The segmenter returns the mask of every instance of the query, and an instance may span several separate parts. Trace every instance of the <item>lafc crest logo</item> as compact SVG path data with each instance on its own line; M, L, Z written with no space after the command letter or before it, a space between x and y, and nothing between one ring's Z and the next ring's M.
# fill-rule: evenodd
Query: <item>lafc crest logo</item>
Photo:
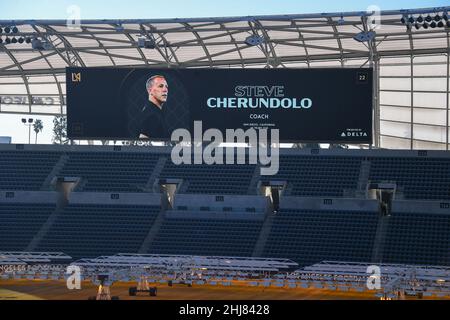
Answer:
M72 82L81 82L81 73L72 73Z

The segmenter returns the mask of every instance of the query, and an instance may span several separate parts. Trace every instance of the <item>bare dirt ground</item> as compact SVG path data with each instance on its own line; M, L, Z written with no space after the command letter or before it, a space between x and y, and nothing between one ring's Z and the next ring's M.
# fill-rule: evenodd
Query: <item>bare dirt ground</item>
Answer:
M350 291L345 292L311 288L306 289L300 288L271 288L251 287L239 285L231 286L194 285L190 288L185 285L175 284L171 287L162 284L150 285L158 288L156 297L152 297L144 293L140 293L136 296L132 297L128 295L128 288L132 286L136 286L136 283L115 283L110 287L111 295L117 296L122 300L214 300L314 300L322 299L327 300L354 299L377 299L373 293ZM97 291L97 287L90 282L84 281L81 285L81 290L68 290L64 281L36 280L0 280L0 300L13 300L34 299L57 300L86 300L90 296L96 295Z

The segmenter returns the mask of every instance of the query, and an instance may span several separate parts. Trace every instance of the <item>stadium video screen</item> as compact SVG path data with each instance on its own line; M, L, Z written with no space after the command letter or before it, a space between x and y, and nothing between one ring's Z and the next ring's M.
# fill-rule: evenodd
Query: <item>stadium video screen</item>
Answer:
M372 143L372 69L364 68L280 69L161 69L137 68L66 68L68 137L72 139L134 140L138 139L169 140L174 129L183 128L193 132L194 121L202 121L202 131L212 128L219 129L224 136L227 129L279 129L280 142Z

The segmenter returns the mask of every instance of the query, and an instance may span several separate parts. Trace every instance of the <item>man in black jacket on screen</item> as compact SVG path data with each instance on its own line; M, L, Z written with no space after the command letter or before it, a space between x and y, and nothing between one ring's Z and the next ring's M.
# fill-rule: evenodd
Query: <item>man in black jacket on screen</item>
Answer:
M161 75L154 75L147 80L146 85L146 89L149 96L141 112L140 117L141 124L139 132L139 139L165 139L169 138L167 127L164 119L162 107L167 100L168 94L168 85L166 79Z

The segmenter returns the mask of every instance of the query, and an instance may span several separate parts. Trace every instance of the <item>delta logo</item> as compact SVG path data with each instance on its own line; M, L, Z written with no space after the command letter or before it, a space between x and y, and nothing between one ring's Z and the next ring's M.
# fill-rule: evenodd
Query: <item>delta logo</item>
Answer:
M342 132L340 136L343 137L368 137L368 136L367 132L366 132L361 129L347 129L347 130Z

